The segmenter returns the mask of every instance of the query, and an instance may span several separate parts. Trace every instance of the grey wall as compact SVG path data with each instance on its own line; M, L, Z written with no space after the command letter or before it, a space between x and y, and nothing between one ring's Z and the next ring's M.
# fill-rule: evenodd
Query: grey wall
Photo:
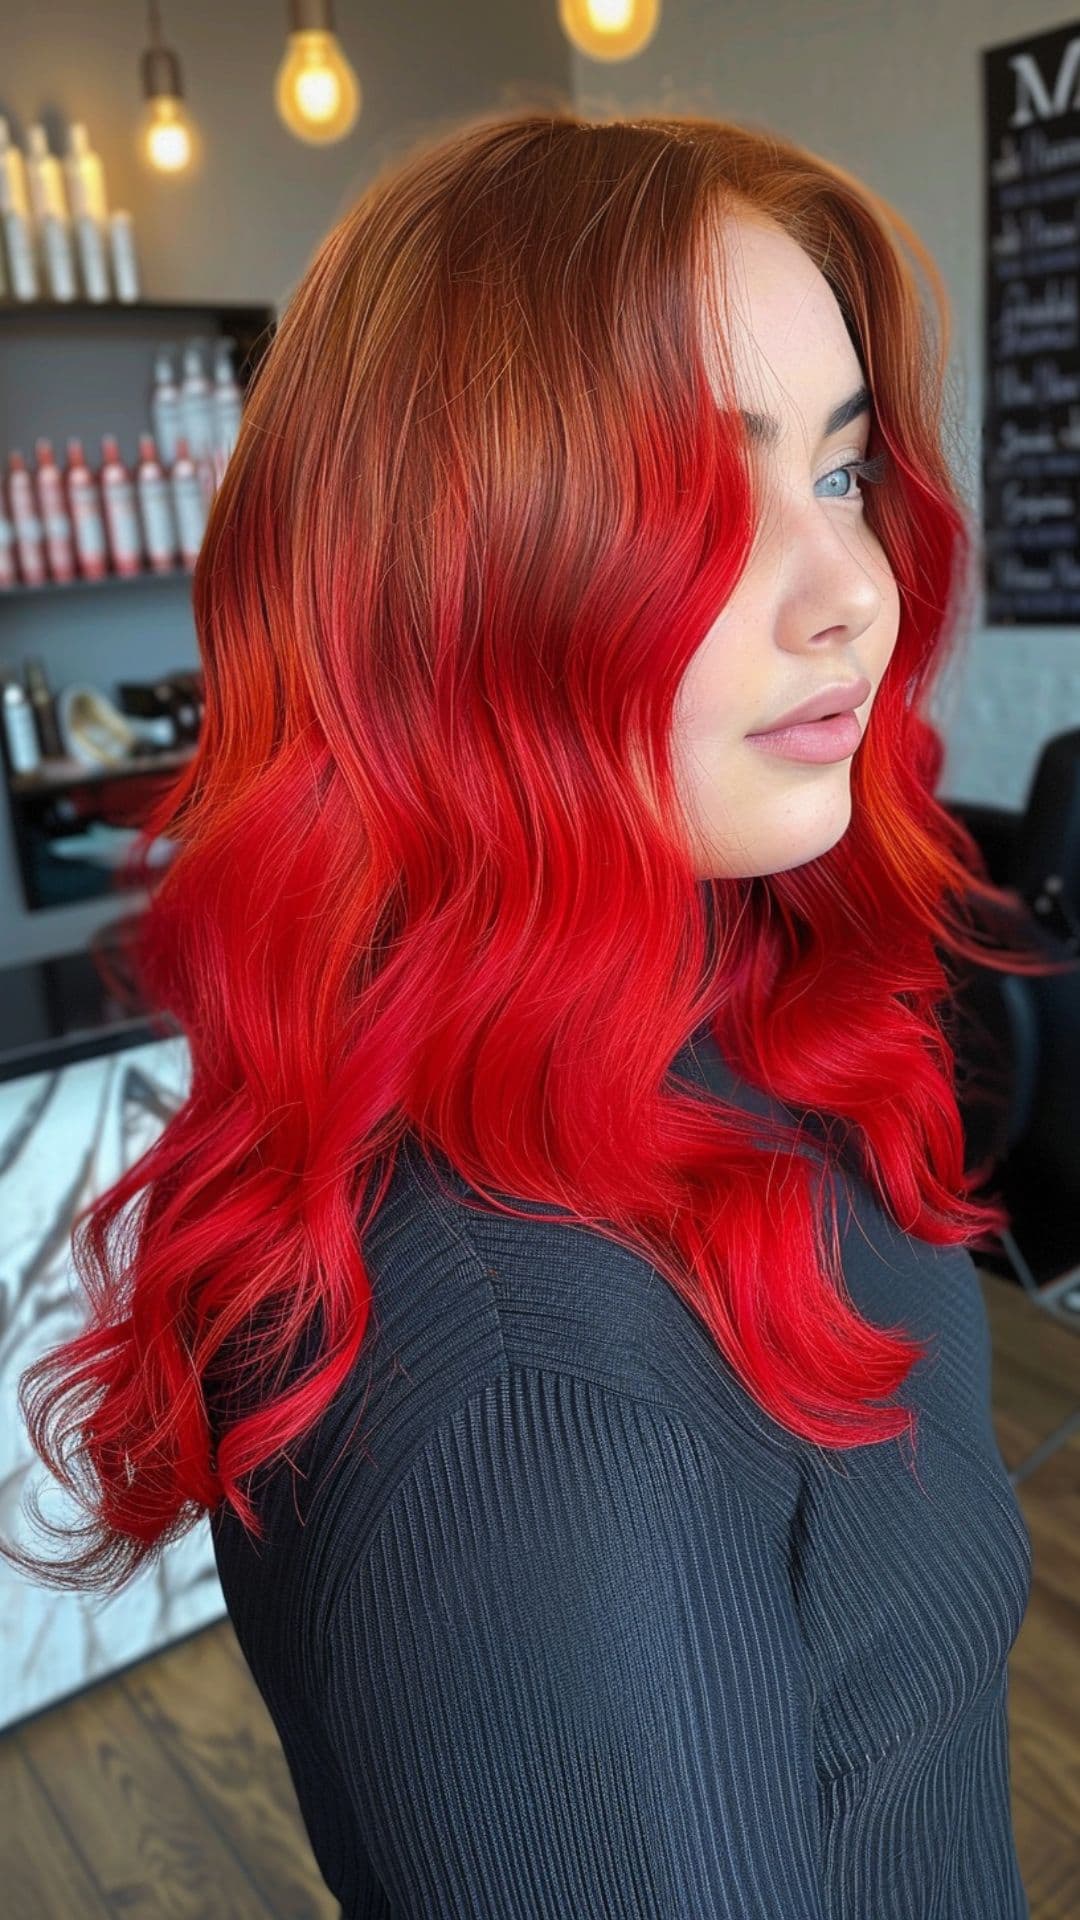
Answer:
M583 60L568 47L558 24L556 0L411 0L387 9L338 0L338 26L366 95L358 127L346 142L324 153L301 146L278 123L271 99L283 41L285 5L192 0L165 5L166 32L183 60L189 104L207 143L202 172L172 183L143 173L131 146L144 9L133 0L99 0L91 11L72 0L38 0L19 36L5 32L0 104L21 138L29 121L42 116L55 135L67 119L84 118L105 163L111 203L133 211L147 296L282 302L322 236L385 159L466 114L537 97L571 97L586 111L697 110L773 127L825 153L868 181L913 222L943 268L954 312L953 387L960 438L951 451L962 485L977 506L982 340L982 130L980 49L1061 20L1061 12L1014 0L911 0L902 8L887 0L668 0L655 42L633 62L609 66ZM949 744L944 791L960 798L1021 806L1042 740L1080 719L1080 654L1070 628L987 629L979 619L936 710ZM164 587L58 609L58 598L0 614L0 660L39 651L61 685L78 662L104 686L138 657L147 669L195 663L195 643L183 587ZM22 909L5 820L0 821L0 962L74 949L113 907L64 908L30 916ZM0 376L0 453L6 457L12 413L25 422L26 382L20 369L18 407ZM145 408L135 391L130 429Z
M22 136L27 121L42 117L55 135L69 119L84 119L104 162L111 203L132 209L149 290L162 297L279 302L297 279L315 246L385 158L444 120L494 107L518 85L567 89L571 55L549 0L398 0L391 6L336 0L337 30L364 89L362 113L350 137L326 150L306 147L286 132L273 109L273 83L285 43L287 7L277 0L162 0L165 37L181 58L188 107L206 139L201 173L170 181L143 168L133 152L131 131L142 104L137 63L145 41L145 5L131 0L36 0L15 25L14 0L5 0L0 105Z
M172 181L152 173L137 159L132 132L141 106L138 63L144 40L145 8L135 0L38 0L16 27L13 5L0 8L0 108L22 144L30 121L43 119L55 151L68 121L83 119L104 164L110 205L132 210L145 298L248 302L279 307L326 232L388 158L460 116L518 104L522 94L567 97L571 55L552 6L491 0L410 0L389 8L336 0L337 28L363 88L362 112L351 136L328 150L310 149L285 132L273 106L273 82L285 43L286 7L271 0L164 0L164 34L180 56L188 105L205 143L200 171ZM116 679L197 664L188 589L183 582L50 595L0 606L0 663L19 667L28 654L42 657L53 687L90 680L112 696ZM134 458L137 432L146 425L151 342L176 331L148 321L140 334L129 316L105 350L99 316L94 318L95 347L81 350L70 316L29 354L0 332L0 462L13 445L30 454L34 436L86 433L89 448L106 427L118 433L124 458ZM24 905L5 795L0 818L0 965L80 949L94 928L121 910L116 900L30 911Z

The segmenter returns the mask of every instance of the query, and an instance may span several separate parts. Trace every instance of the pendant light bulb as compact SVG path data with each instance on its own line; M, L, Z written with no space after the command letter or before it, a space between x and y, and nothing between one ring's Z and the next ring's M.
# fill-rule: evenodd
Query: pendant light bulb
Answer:
M306 143L324 145L340 140L352 129L358 116L362 95L356 75L344 54L334 30L330 0L289 0L289 29L285 53L276 77L275 100L278 113L287 130Z
M559 19L563 30L573 47L593 60L615 62L635 56L653 39L659 23L661 0L559 0Z
M150 44L141 59L141 76L145 102L137 127L137 144L144 160L158 173L177 174L189 167L197 151L196 131L185 107L179 62L175 52L164 45L158 7L154 0L149 0L148 11Z

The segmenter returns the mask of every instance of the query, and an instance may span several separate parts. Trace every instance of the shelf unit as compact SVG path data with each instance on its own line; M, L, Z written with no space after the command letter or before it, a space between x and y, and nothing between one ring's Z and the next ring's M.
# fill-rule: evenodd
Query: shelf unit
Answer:
M67 425L44 423L37 429L62 447L67 434L81 435L89 450L95 446L95 431L79 408L78 383L71 380L67 365L76 344L81 355L111 355L114 378L117 352L135 363L135 388L147 394L141 429L149 429L152 355L167 340L177 344L193 334L208 339L227 334L235 343L233 358L238 382L244 391L273 337L278 318L268 304L178 300L26 302L0 299L0 352L10 367L13 355L31 346L44 403L51 387L63 389L55 403ZM50 840L69 836L74 826L104 817L110 795L133 792L131 782L171 779L195 749L190 745L143 753L125 762L84 766L71 759L46 761L32 775L14 772L3 731L0 740L14 847L26 910L34 913L116 893L113 869L87 861L85 866L49 854ZM159 574L148 567L134 575L107 574L99 580L48 581L37 587L20 583L0 593L0 664L9 670L16 665L5 642L17 615L21 655L32 654L44 660L54 694L61 690L49 665L48 627L28 635L26 620L77 602L83 596L98 609L113 595L118 609L132 606L131 596L148 587L190 595L191 571L183 566ZM85 679L111 697L116 676L102 642L86 656ZM8 450L36 437L25 425L15 433L5 415L5 388L0 380L0 461L6 470ZM122 809L124 827L133 825L128 808ZM19 394L23 421L28 412Z
M160 572L147 566L131 576L108 572L99 578L79 577L66 581L49 579L37 586L18 581L11 586L0 590L0 605L23 600L35 600L52 596L125 587L135 588L158 583L166 584L191 578L190 570L179 566Z

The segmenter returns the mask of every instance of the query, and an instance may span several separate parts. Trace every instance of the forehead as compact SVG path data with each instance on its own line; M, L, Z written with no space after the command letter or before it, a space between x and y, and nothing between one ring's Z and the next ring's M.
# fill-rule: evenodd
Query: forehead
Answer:
M760 215L728 214L718 225L717 245L722 251L728 349L741 405L782 418L804 418L817 427L826 401L838 399L861 382L862 368L836 297L817 265L789 234Z

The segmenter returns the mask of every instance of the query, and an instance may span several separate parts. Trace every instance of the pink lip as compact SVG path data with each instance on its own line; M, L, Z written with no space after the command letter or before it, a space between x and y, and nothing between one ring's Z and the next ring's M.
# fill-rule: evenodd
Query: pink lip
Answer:
M791 728L804 722L812 722L861 706L871 693L871 683L863 676L856 680L837 683L822 688L819 692L784 715L768 729L748 736L754 738L762 737L763 733L774 733Z
M849 710L828 718L746 736L749 740L765 750L790 759L821 764L834 762L850 757L860 745L862 729L854 710Z

